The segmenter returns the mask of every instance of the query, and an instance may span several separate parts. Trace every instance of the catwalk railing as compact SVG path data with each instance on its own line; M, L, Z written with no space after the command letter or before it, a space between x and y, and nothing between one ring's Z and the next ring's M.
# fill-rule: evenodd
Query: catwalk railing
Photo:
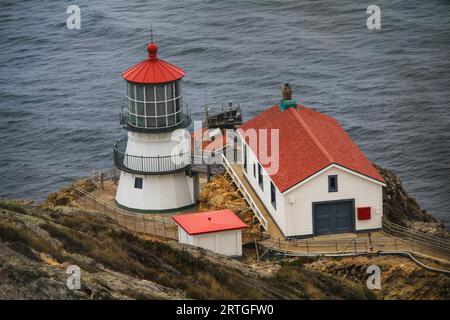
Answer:
M123 139L116 141L114 145L114 162L117 168L126 172L140 174L157 174L172 173L185 170L188 168L191 162L191 153L188 151L173 155L161 156L141 156L126 154L127 138L123 138Z

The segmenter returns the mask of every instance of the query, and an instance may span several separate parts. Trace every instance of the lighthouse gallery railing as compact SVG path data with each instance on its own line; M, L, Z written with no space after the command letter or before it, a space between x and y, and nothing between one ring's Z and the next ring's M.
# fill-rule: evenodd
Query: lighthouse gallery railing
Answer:
M189 151L175 155L159 156L151 156L153 157L144 156L130 155L126 153L127 138L124 138L115 142L114 147L114 161L115 165L118 169L129 173L140 174L159 174L179 172L184 170L191 164L191 156Z

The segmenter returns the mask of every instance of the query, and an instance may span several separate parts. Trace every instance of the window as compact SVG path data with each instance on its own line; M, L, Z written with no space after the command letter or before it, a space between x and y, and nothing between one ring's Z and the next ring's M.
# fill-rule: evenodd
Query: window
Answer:
M274 185L273 182L270 182L270 189L271 203L274 209L276 209L276 190Z
M145 85L130 83L127 84L128 108L129 119L129 123L135 126L145 128L165 127L174 126L182 122L183 118L182 101L180 80L175 83L171 83L154 85Z
M143 178L137 177L135 179L134 188L141 189L143 188Z
M243 154L243 167L244 171L248 172L247 171L247 147L244 143Z
M260 186L262 190L264 190L263 185L263 181L262 168L260 164L258 162L258 180L259 186Z
M332 175L328 176L328 188L329 192L337 192L338 190L338 179L337 175Z
M255 179L256 177L256 163L253 163L253 172Z

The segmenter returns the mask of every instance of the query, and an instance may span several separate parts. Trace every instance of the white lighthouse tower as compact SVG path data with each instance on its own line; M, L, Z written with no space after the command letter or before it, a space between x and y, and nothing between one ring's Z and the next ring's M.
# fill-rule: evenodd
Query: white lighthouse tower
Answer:
M177 129L186 128L191 122L189 109L182 99L182 79L185 74L184 70L163 60L159 59L157 55L158 48L153 41L147 46L148 58L125 71L122 75L126 82L127 88L127 112L122 115L122 124L128 133L126 138L115 142L114 149L114 161L116 166L121 172L115 200L118 206L130 211L145 213L158 213L176 211L194 205L194 179L188 175L191 161L190 146L190 140Z

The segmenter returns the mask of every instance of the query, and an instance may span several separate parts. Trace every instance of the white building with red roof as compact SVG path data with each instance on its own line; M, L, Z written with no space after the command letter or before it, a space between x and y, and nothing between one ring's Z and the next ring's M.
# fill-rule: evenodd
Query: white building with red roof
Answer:
M229 256L242 256L242 229L248 226L243 222L229 209L215 211L184 214L172 216L172 218L178 225L178 236L179 242L208 249L214 252Z
M303 237L337 233L365 231L381 229L383 209L382 189L386 182L364 154L335 119L312 109L296 104L282 111L279 105L273 106L245 123L237 131L242 144L242 168L245 176L285 237ZM271 162L266 161L271 157ZM271 130L275 135L271 136Z

